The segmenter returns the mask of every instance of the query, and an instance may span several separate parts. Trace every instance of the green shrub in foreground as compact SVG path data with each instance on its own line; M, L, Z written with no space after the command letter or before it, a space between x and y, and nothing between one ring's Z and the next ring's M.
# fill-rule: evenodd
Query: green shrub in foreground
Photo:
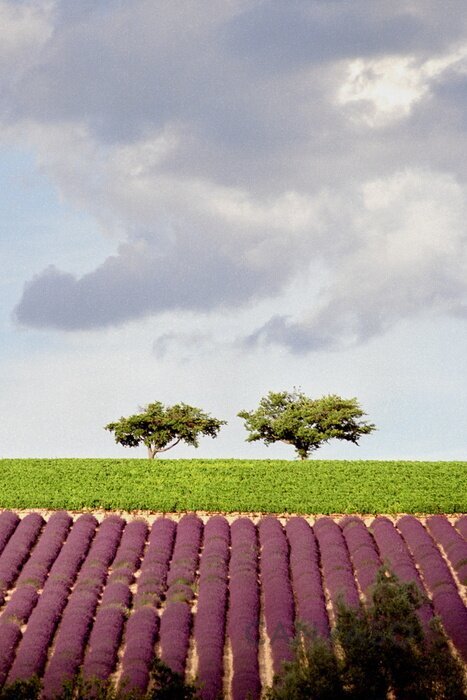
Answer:
M100 680L84 681L80 675L72 681L65 683L62 693L54 700L195 700L199 697L197 689L192 683L185 683L184 679L156 658L151 669L149 690L143 694L136 692L125 692L125 690L117 690L114 684ZM36 676L31 679L26 681L17 681L9 686L5 686L0 692L0 700L41 700L42 683Z
M432 621L429 633L425 635L416 611L422 603L421 594L413 583L401 583L383 568L379 574L369 605L365 608L351 609L341 603L338 607L335 627L331 644L312 633L300 635L295 642L295 659L285 664L283 673L275 678L273 686L266 694L267 700L385 700L389 695L397 700L467 700L467 692L462 664L452 654L445 636L437 620Z

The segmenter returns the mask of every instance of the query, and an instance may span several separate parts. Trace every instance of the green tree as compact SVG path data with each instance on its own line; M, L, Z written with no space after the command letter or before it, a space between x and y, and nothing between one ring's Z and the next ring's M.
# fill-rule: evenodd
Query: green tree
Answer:
M279 441L293 445L300 459L307 459L312 452L333 438L349 441L358 444L359 437L376 429L374 425L358 419L365 415L358 403L356 398L344 399L336 395L329 395L316 399L309 398L295 388L293 392L269 392L268 396L262 398L259 407L254 411L241 411L237 415L245 420L245 428L250 434L246 441L262 440L268 445Z
M174 447L182 441L197 448L199 435L216 437L222 425L227 422L212 417L198 408L182 403L166 407L160 402L154 402L143 408L141 413L130 416L108 424L104 428L114 433L115 441L124 446L135 447L142 443L146 445L149 459L153 459L158 453L164 452Z
M403 583L383 567L379 573L370 599L365 607L349 608L342 602L337 606L336 622L331 641L322 638L305 627L296 639L294 659L284 665L283 672L274 679L273 687L268 690L265 700L385 700L389 697L399 700L467 700L466 684L461 661L452 654L448 641L436 617L432 622L426 635L417 614L417 610L424 601L422 595L414 583Z

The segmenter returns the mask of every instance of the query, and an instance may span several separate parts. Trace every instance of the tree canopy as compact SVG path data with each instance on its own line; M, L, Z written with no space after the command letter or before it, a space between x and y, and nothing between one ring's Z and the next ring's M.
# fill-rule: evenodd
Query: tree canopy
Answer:
M158 453L164 452L174 447L181 441L198 448L198 440L201 435L216 437L222 425L227 422L212 417L198 408L182 403L171 406L165 406L160 402L156 401L143 408L142 412L108 424L104 428L114 433L115 441L124 446L135 447L142 443L147 447L149 459L153 459Z
M319 636L314 629L300 623L294 643L294 654L292 660L284 663L282 672L274 678L273 687L266 692L265 700L382 700L389 697L400 700L467 700L467 685L462 662L452 652L447 638L437 617L431 621L429 628L425 631L417 613L422 604L427 602L414 582L402 582L384 567L378 573L376 581L366 597L366 605L357 607L348 606L341 599L336 606L335 623L330 640Z
M295 388L293 392L271 392L261 399L259 406L255 411L241 411L237 415L245 420L245 428L250 433L246 440L251 442L261 440L267 445L277 442L283 442L294 446L300 459L307 459L312 452L333 438L344 440L357 444L361 435L367 434L376 429L375 425L360 420L365 414L359 405L356 398L346 399L336 395L327 395L317 399L310 398Z

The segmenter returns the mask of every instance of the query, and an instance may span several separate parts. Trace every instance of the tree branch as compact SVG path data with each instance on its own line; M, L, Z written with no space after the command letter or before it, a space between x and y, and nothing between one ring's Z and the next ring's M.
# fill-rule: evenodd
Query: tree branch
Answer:
M180 442L182 438L178 438L178 439L168 446L159 450L156 450L157 455L158 453L167 451L175 446Z

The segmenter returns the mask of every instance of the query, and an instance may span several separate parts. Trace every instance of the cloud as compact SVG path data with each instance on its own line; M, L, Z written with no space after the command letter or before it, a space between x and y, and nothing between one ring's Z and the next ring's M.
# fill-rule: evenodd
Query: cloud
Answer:
M235 307L278 292L298 270L308 263L309 250L324 246L336 199L324 190L312 196L289 190L274 196L255 197L245 189L224 186L201 178L176 177L164 170L165 161L180 145L177 133L156 133L137 143L106 147L107 158L100 157L100 145L81 128L60 128L45 133L40 127L34 135L56 179L60 181L69 199L78 204L88 202L103 231L122 233L125 242L118 244L116 253L79 279L51 266L26 284L23 295L15 310L15 318L20 324L38 328L47 327L71 330L100 328L172 309L205 311L218 307ZM90 167L93 175L85 178ZM336 236L333 246L341 239Z
M370 181L361 190L361 206L354 214L355 229L354 248L345 258L337 259L331 275L332 281L321 293L317 303L299 319L289 316L275 316L245 339L247 345L278 343L297 353L323 349L337 350L363 343L384 332L400 320L426 314L444 314L461 316L467 300L467 255L465 225L467 213L466 199L467 189L448 175L418 171L404 171L384 180Z
M204 197L204 210L197 216L208 221L213 210L215 221L224 222L224 235L220 240L215 227L196 230L191 222L180 229L157 235L157 231L146 232L141 228L134 231L131 242L120 245L116 255L111 256L93 271L78 278L51 266L27 283L20 301L15 310L15 318L20 324L36 328L49 327L70 330L99 328L170 310L185 310L206 311L217 308L232 308L278 292L294 272L307 262L299 253L308 249L314 237L319 242L325 211L320 212L317 203L289 194L268 206L262 206L234 192L214 191ZM193 220L199 205L189 192L185 194L194 211ZM283 219L287 220L289 227L287 238L282 236Z
M204 353L213 349L217 345L214 339L209 333L193 332L167 332L159 336L153 343L152 349L155 356L159 361L164 359L169 356L174 352L178 352L182 348L185 354L182 361L185 362L196 355L197 351L201 350Z
M394 120L398 121L410 115L416 103L432 93L441 75L446 72L453 72L457 75L467 68L467 44L452 52L438 58L421 61L411 56L391 56L380 59L357 59L349 64L347 80L340 87L338 93L338 102L344 105L354 105L358 107L351 116L373 127L383 127Z
M234 307L260 292L268 272L243 265L219 251L194 245L181 251L175 251L161 259L156 248L140 241L136 244L121 246L118 255L110 257L98 268L78 279L53 267L49 267L26 285L22 298L15 310L16 320L21 324L36 328L47 327L69 330L100 328L173 309L204 311L217 307Z
M350 3L340 0L330 0L322 1L294 0L284 3L279 0L252 3L251 7L233 19L225 28L226 41L231 50L251 58L259 69L265 71L286 71L315 62L321 63L334 60L425 51L431 52L443 50L447 44L461 36L465 28L465 21L461 16L461 4L455 1L451 6L452 12L446 12L436 1L404 3L396 5L387 3L382 0L356 0Z
M397 5L373 0L337 1L220 0L195 6L187 0L93 3L68 1L11 3L0 0L0 9L13 27L8 52L12 72L0 101L2 136L35 150L39 169L54 183L64 200L93 217L100 231L114 242L115 253L104 260L89 260L89 272L78 278L52 264L27 282L13 314L22 326L65 330L100 329L172 310L207 311L250 307L262 300L276 300L309 269L319 267L328 282L312 294L303 293L288 314L269 313L250 341L278 342L305 351L363 342L410 315L436 311L444 314L463 303L462 200L466 165L461 155L465 142L465 107L462 90L465 73L466 22L463 3L452 0L449 13L435 0ZM446 235L435 235L434 221Z

